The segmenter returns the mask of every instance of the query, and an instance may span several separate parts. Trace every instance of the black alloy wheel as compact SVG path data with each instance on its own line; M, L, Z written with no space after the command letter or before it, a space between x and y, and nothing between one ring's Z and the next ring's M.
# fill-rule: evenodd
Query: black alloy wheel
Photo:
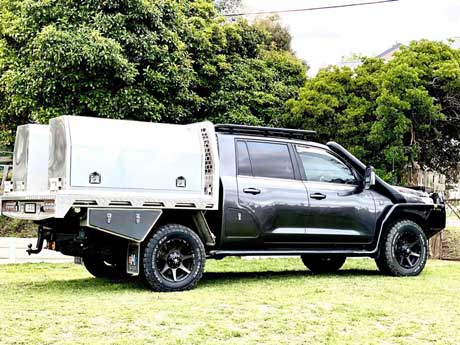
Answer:
M181 291L191 289L196 285L203 275L206 257L204 245L199 236L192 230L185 226L177 224L168 224L160 227L154 233L147 241L143 249L142 260L143 278L150 288L155 291L166 292Z
M161 244L156 254L155 261L161 276L166 280L172 282L179 282L187 278L192 272L195 266L195 260L191 244L182 238L172 238Z
M415 276L421 273L426 265L428 254L428 242L425 234L420 226L412 220L402 220L396 222L386 229L382 236L380 243L379 255L375 260L380 271L385 274L396 276Z
M421 256L422 252L422 247L423 243L421 239L417 234L410 230L406 230L397 235L395 239L394 252L395 257L400 266L406 269L411 269L417 266L422 258Z

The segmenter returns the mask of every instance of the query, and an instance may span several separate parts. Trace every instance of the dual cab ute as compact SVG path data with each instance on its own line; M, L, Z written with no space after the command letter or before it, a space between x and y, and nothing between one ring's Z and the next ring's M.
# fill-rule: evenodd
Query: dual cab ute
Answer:
M268 255L300 256L304 264L313 272L333 272L340 269L347 257L373 257L382 273L397 276L415 276L423 270L428 256L428 239L445 227L445 208L442 196L389 185L376 176L372 168L364 164L337 143L320 144L309 140L314 133L309 131L230 125L215 125L205 122L188 125L172 125L70 116L53 118L48 125L25 125L18 128L15 146L12 180L5 182L1 211L4 216L33 220L38 226L37 248L29 248L29 254L38 253L43 247L82 259L87 270L96 277L116 279L138 274L155 291L178 291L193 288L202 277L206 259L216 259L228 256Z

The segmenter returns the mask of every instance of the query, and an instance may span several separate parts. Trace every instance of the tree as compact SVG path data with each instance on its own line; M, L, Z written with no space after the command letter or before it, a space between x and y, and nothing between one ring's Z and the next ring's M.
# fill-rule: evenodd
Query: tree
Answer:
M215 0L214 2L217 9L221 14L233 14L238 12L242 7L242 0Z
M52 0L0 0L0 140L3 145L11 147L16 126L27 122L47 123L50 118L64 114L181 123L205 119L249 123L261 123L276 122L276 117L284 112L284 103L290 97L294 97L305 80L306 67L289 52L272 52L270 46L271 36L269 32L242 20L230 23L220 16L211 0L168 0L162 1L147 0L79 1Z
M450 179L458 178L459 163L460 87L460 52L443 43L423 40L403 47L393 60L386 64L380 59L362 58L362 64L353 70L347 67L331 67L321 70L316 77L309 79L301 90L297 99L292 99L287 102L288 111L283 117L283 125L317 130L321 141L336 140L342 143L361 159L375 165L381 175L387 179L393 179L392 169L394 164L396 176L401 176L407 164L415 162L447 174Z
M457 181L459 171L460 141L460 50L452 48L449 44L424 40L412 42L408 47L403 47L401 52L392 63L399 64L405 64L417 73L419 80L418 84L432 99L435 105L439 108L440 112L435 121L430 122L424 126L416 126L415 138L419 147L420 161L428 166L446 174L451 179ZM420 117L426 116L427 111L420 110L418 118L414 121L420 121Z
M273 49L291 51L291 45L292 37L287 27L282 25L279 15L265 16L267 17L255 18L254 25L259 28L266 31L270 34L270 40L267 45Z

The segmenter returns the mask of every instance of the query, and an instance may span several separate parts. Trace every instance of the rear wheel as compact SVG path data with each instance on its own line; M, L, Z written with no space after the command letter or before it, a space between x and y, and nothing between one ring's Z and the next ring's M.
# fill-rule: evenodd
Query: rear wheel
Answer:
M83 258L83 264L90 274L97 278L101 278L113 280L118 280L127 279L129 275L126 272L126 264L123 257L118 258L113 260L107 261L104 258L90 256Z
M205 251L203 243L196 233L187 227L176 224L168 224L159 228L146 244L143 254L143 277L153 291L167 292L188 290L194 287L202 277L204 271L205 261Z
M310 256L302 255L301 258L304 264L308 269L314 273L332 273L338 271L342 267L346 260L346 257L342 256Z
M428 253L428 241L421 227L413 221L407 220L402 220L392 225L383 236L381 242L379 255L375 260L380 271L385 274L396 276L416 276L422 272L426 264Z

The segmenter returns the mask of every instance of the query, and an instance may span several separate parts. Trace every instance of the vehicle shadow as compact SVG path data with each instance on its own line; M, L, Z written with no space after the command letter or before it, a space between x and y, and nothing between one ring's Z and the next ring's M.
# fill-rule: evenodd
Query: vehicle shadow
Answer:
M221 285L230 285L256 281L277 281L292 278L302 278L309 277L312 279L318 279L344 277L359 276L377 276L381 274L376 270L352 269L348 270L341 270L332 274L315 274L307 270L268 271L244 272L205 272L200 282L196 288L214 287ZM64 280L58 280L52 279L45 281L25 283L21 282L21 289L30 289L36 292L40 291L45 292L53 291L68 292L86 290L90 290L97 292L105 293L110 291L115 293L119 292L124 294L127 290L136 291L148 291L147 286L138 277L134 277L127 280L114 281L89 277L85 278Z
M201 281L204 282L212 282L217 283L221 281L228 283L229 280L239 282L247 280L262 279L280 279L306 277L332 277L365 276L376 276L381 274L376 270L352 269L347 270L341 270L335 273L321 274L316 274L306 270L270 271L244 272L205 272Z

